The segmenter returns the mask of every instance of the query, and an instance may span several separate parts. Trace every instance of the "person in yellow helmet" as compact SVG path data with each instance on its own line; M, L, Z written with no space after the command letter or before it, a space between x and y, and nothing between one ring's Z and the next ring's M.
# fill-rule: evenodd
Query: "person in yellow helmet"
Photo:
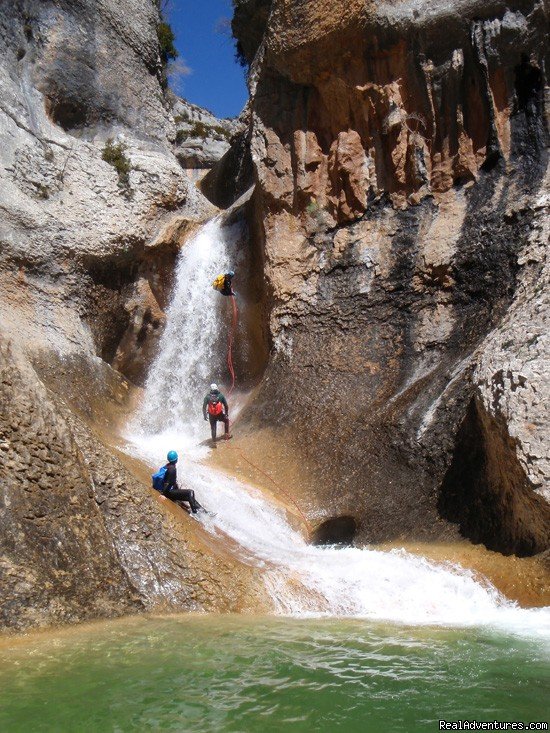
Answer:
M230 271L224 274L220 274L212 283L212 287L223 295L227 296L231 296L235 295L235 294L232 288L232 280L235 275L234 271Z

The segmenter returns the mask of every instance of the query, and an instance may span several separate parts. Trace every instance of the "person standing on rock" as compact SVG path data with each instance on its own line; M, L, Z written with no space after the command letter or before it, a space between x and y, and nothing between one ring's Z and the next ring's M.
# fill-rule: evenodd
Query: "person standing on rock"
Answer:
M203 414L204 420L210 420L212 442L216 442L217 424L220 421L224 422L225 428L225 433L224 437L226 440L230 438L229 429L229 413L227 401L225 397L219 390L215 383L210 385L210 390L203 400Z
M230 271L224 274L220 274L212 283L212 287L223 295L228 296L234 296L235 294L232 288L232 280L235 275L234 271Z
M178 455L176 451L170 450L167 455L166 471L163 482L163 495L167 498L174 502L183 501L189 503L192 513L196 514L202 507L195 498L195 492L190 489L180 489L177 482L177 469L176 465L178 460Z

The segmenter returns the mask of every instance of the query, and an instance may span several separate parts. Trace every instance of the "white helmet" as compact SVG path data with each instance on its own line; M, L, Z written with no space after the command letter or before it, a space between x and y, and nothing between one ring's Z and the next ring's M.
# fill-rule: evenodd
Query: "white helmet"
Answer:
M217 391L218 389L218 388L217 384L213 383L210 386L210 390L213 391Z

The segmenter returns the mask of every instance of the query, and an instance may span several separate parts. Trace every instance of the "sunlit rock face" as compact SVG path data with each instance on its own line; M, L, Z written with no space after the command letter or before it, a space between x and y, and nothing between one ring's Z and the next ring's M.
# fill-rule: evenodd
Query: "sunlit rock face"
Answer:
M174 154L176 126L161 89L156 3L138 0L19 0L0 4L0 481L3 491L0 507L2 596L0 600L0 628L20 628L119 614L147 608L237 610L255 596L243 579L252 575L229 558L214 557L171 505L166 507L150 489L150 470L130 474L110 445L133 385L142 385L163 326L176 257L183 242L214 209L188 178ZM104 156L108 139L121 146L129 167L127 181Z
M173 263L179 242L172 221L176 215L188 222L200 222L212 209L185 175L172 151L176 125L165 103L159 79L160 67L156 29L158 18L153 2L87 2L20 2L4 4L1 13L0 51L2 56L0 118L3 145L0 151L1 220L0 227L0 272L3 327L37 349L54 347L62 352L85 351L112 362L128 330L151 333L152 339L141 340L148 349L153 348L159 309L164 307L163 272L151 268L151 245L164 250L160 270ZM104 160L108 139L120 145L129 168L125 182L114 162ZM143 370L133 369L138 384L143 378ZM168 224L170 228L162 243L162 232Z
M220 119L207 110L176 97L172 109L176 130L176 155L182 167L187 171L191 178L198 179L216 164L230 148L230 140L237 127L237 121L233 119Z
M305 498L312 512L357 516L363 539L379 540L402 536L443 536L457 530L502 551L529 554L548 548L550 533L548 497L548 420L543 363L548 351L544 237L546 142L543 65L545 16L542 2L326 2L275 0L238 3L233 28L249 61L252 97L249 136L256 186L255 201L270 304L268 327L274 350L267 377L249 420L289 429L294 449L312 459L310 489ZM477 433L480 455L465 469L472 431Z

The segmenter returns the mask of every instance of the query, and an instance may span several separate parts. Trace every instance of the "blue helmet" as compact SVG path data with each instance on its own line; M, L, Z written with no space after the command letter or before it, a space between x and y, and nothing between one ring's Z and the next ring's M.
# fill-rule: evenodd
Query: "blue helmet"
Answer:
M232 278L235 276L235 272L231 270L226 274L230 275L228 276Z
M178 458L178 455L176 451L172 450L170 451L169 451L167 455L167 459L170 463L177 462Z

